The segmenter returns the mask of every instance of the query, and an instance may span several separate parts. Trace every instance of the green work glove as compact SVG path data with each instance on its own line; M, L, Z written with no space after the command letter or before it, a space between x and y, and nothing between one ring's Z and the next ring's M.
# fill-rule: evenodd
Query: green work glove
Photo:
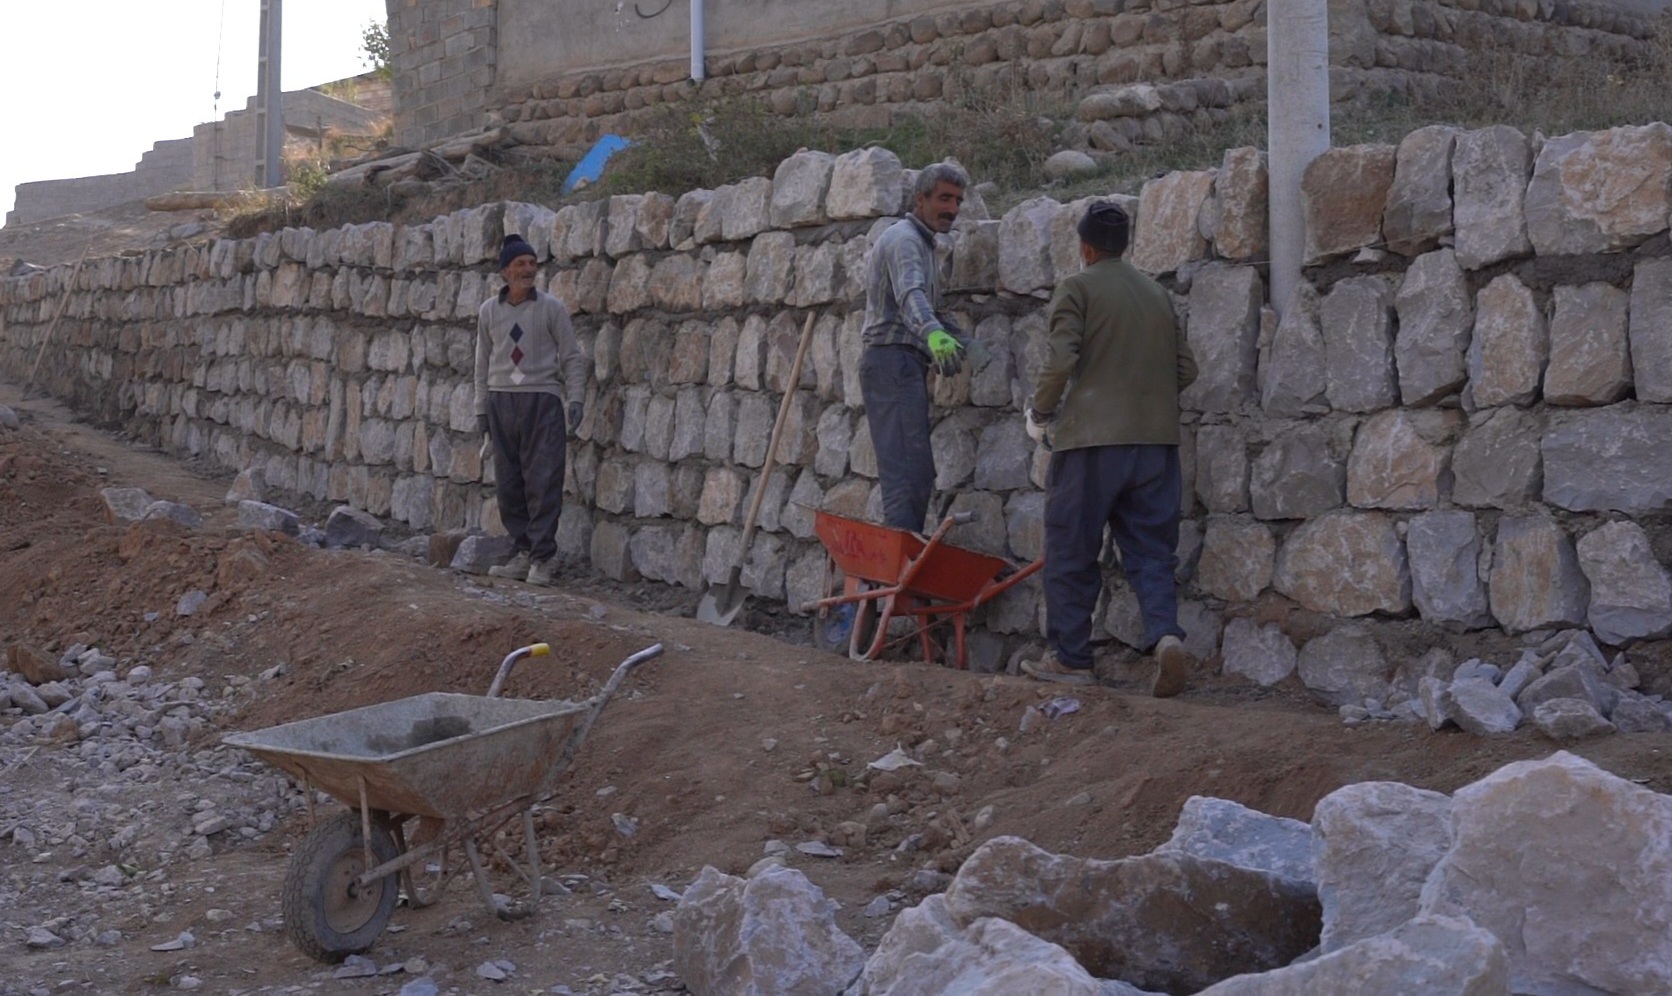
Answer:
M963 347L961 343L943 328L937 328L928 335L927 342L932 358L939 364L955 359Z

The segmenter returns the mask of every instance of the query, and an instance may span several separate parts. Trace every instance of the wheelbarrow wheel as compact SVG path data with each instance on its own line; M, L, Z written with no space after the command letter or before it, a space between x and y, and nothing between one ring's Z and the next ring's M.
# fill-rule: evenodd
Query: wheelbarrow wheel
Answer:
M290 859L283 887L282 906L285 932L299 949L319 962L334 963L369 949L386 928L399 895L397 876L387 875L361 888L355 881L366 870L361 821L359 813L349 810L315 826ZM396 842L383 826L372 824L370 843L374 861L381 865L397 855Z

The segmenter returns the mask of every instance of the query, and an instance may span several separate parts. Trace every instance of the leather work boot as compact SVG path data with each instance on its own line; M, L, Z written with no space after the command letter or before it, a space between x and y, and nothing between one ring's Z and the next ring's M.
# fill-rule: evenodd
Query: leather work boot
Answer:
M1185 690L1188 680L1189 656L1178 636L1166 635L1158 642L1154 651L1157 671L1151 691L1152 696L1158 698L1173 697Z
M1090 685L1096 682L1091 668L1075 668L1067 666L1060 661L1054 651L1048 650L1039 661L1023 661L1019 668L1026 674L1039 680L1074 685Z
M555 558L542 561L536 561L531 563L527 571L526 582L531 585L546 586L550 584L556 567Z
M504 564L488 567L488 575L496 577L520 579L524 578L530 569L531 557L528 551L519 551Z

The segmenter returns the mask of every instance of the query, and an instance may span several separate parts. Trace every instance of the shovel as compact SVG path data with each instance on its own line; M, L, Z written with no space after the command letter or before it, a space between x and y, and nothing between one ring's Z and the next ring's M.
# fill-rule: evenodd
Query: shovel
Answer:
M741 572L749 553L760 509L776 460L776 454L792 399L798 385L803 362L811 340L815 313L808 313L774 425L759 482L747 513L737 562L731 568L727 582L722 586L711 585L699 603L696 615L697 619L720 626L728 626L740 612L749 594L741 585Z

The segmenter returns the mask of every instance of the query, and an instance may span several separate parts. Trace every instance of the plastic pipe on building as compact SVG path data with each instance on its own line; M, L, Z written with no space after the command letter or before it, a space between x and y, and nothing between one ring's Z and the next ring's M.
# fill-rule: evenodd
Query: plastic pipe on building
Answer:
M1271 245L1270 300L1281 316L1300 281L1305 248L1305 223L1300 184L1307 166L1330 146L1328 0L1269 0L1268 7L1268 119L1269 223Z
M691 78L695 81L705 80L704 13L703 0L691 0L690 16L691 49L690 64Z

